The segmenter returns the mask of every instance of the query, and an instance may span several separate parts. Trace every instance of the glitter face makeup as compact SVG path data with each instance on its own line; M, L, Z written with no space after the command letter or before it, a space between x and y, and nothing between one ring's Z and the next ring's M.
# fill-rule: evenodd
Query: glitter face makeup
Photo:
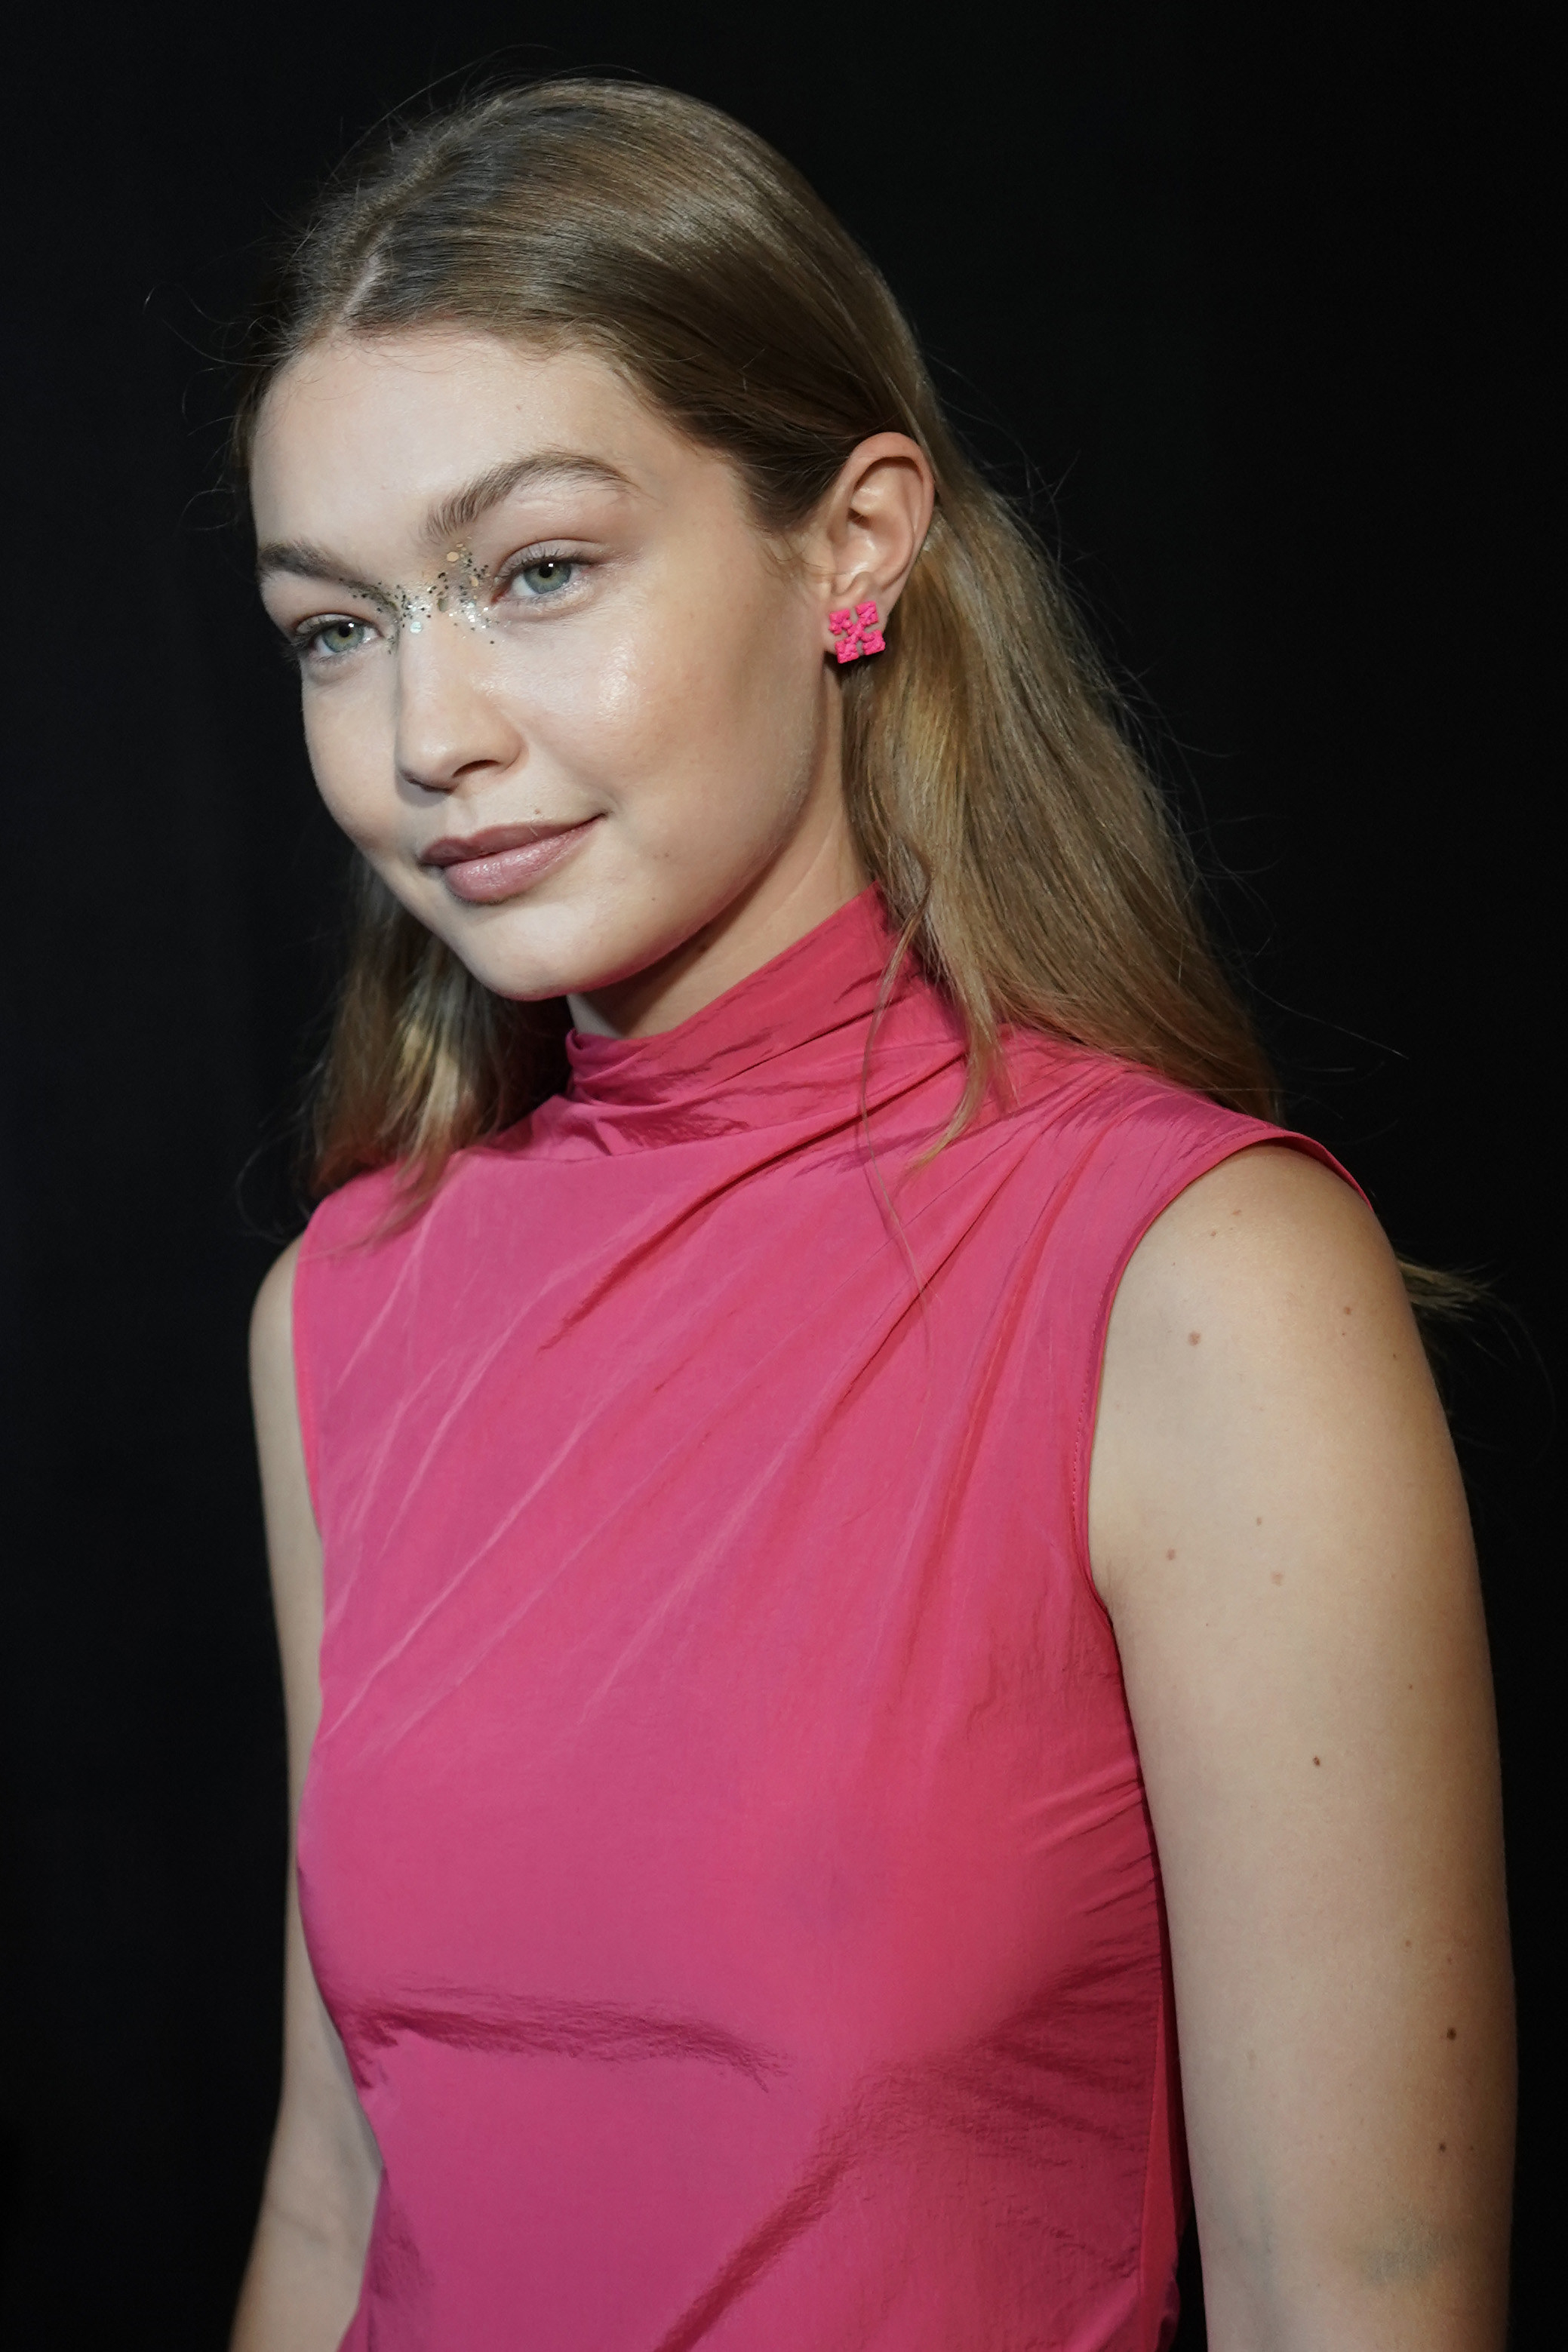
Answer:
M427 587L410 591L398 584L387 589L377 588L377 596L394 618L395 631L405 628L410 635L420 635L426 622L439 612L476 628L486 628L489 617L479 600L479 588L491 577L489 568L477 562L468 547L460 547L448 551L444 564Z
M428 583L418 587L358 579L352 583L353 594L378 608L389 625L385 640L387 650L393 650L403 635L419 636L437 614L483 634L493 646L494 606L491 593L499 578L497 568L479 561L469 547L461 545L447 551L445 562ZM564 574L579 572L584 568L581 557L542 551L529 563L514 563L509 578L500 583L502 596L513 579L525 579L531 572L549 569ZM307 654L314 641L342 624L330 618L319 628L306 628L295 634L290 648L297 654ZM526 601L541 605L550 601L563 581Z

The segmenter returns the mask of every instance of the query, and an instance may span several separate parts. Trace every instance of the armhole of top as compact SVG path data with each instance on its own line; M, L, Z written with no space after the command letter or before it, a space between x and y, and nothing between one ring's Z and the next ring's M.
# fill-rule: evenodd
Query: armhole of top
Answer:
M1133 1255L1155 1222L1193 1183L1242 1152L1267 1145L1286 1146L1314 1159L1342 1179L1364 1201L1363 1189L1327 1149L1308 1136L1259 1124L1254 1131L1236 1130L1215 1134L1199 1146L1192 1160L1173 1172L1170 1181L1146 1202L1112 1267L1097 1301L1086 1381L1078 1410L1072 1468L1073 1540L1077 1566L1091 1601L1108 1628L1112 1621L1093 1576L1089 1535L1089 1478L1110 1319L1121 1280Z
M311 1248L311 1228L307 1226L295 1265L291 1293L291 1348L296 1401L310 1506L319 1530L322 1523L318 1486L318 1418L305 1328L307 1305L318 1253Z

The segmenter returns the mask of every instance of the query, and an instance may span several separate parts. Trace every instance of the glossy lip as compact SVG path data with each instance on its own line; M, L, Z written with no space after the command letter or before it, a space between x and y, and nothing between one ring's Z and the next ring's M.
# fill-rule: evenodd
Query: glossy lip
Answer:
M467 903L494 903L518 895L567 857L598 820L594 816L574 824L531 824L488 828L469 836L442 836L420 854L421 865L438 870L451 893Z

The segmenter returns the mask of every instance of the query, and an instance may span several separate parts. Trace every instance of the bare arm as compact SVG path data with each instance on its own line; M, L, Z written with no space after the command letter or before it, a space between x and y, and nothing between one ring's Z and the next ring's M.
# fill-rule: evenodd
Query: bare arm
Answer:
M1223 2352L1494 2352L1502 2344L1512 2101L1511 2000L1505 1930L1495 1735L1485 1637L1463 1497L1444 1422L1391 1255L1373 1219L1345 1185L1300 1154L1269 1147L1241 1154L1194 1185L1152 1229L1126 1273L1111 1319L1091 1480L1091 1556L1117 1633L1163 1867L1173 1948L1184 2096L1212 2346Z
M231 2352L335 2352L357 2303L379 2176L379 2157L354 2091L343 2052L317 1990L305 1947L291 1868L287 1927L283 2093L258 2231L239 2304ZM292 1369L291 1302L297 1244L277 1263L261 1288L252 1325L252 1378L268 1544L288 1715L291 1814L295 1811L320 1709L319 1657L322 1622L321 1554L307 1484Z

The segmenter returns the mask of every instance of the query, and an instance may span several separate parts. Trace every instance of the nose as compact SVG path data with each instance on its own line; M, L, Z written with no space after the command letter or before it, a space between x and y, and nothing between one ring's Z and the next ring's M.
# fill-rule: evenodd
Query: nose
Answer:
M448 793L513 768L526 751L524 733L505 702L498 678L486 672L485 658L494 649L480 632L442 615L426 620L418 633L404 628L396 646L397 696L395 755L399 780L430 793Z

